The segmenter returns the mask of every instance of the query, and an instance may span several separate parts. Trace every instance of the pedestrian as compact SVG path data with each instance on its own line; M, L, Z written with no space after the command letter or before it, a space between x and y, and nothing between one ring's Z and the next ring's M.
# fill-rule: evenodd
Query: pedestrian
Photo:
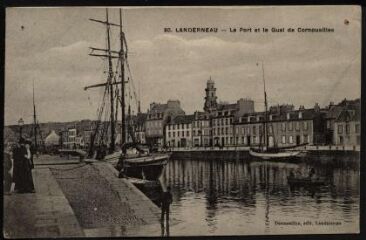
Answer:
M4 189L4 194L8 195L10 193L12 181L12 177L10 173L10 171L12 167L11 154L9 146L8 146L6 150L4 152L4 169L3 167L4 173L3 185Z
M31 142L22 138L21 138L19 142L20 146L15 153L17 154L14 157L15 185L15 189L19 193L33 193L35 192L32 174L32 166L30 146Z
M163 223L165 214L166 215L166 219L167 223L169 221L169 217L170 205L171 204L173 199L172 200L172 195L170 191L171 190L170 186L168 186L166 191L162 193L161 202L161 210L162 208L161 215L161 220Z
M316 169L312 168L311 169L308 176L309 179L313 179L312 178L315 174L315 170Z
M14 183L14 191L18 192L18 188L21 184L20 183L20 172L21 166L20 147L20 141L17 143L15 143L12 149L13 167L12 183L13 181Z

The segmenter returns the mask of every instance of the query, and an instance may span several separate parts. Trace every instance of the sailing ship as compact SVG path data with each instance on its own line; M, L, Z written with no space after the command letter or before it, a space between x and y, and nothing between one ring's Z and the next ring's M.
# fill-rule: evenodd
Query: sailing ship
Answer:
M251 147L249 150L249 154L254 157L259 158L266 160L279 160L292 159L304 156L304 151L294 149L305 144L300 145L296 145L287 147L283 147L281 148L276 146L276 140L273 147L269 147L268 124L268 113L267 96L265 84L264 71L263 61L262 63L262 74L263 82L264 98L264 102L265 108L263 125L264 131L264 143L259 148L255 148ZM258 67L258 62L257 65Z
M91 19L89 20L105 25L106 29L106 49L91 47L89 55L103 58L107 60L108 66L108 73L106 82L85 87L84 90L97 87L104 87L104 92L102 101L98 111L98 117L94 131L90 138L89 153L90 159L94 156L100 160L102 159L111 163L125 176L130 177L135 177L150 180L156 180L161 174L170 157L170 153L157 153L145 148L137 141L132 125L131 104L133 98L139 106L141 101L138 101L128 60L128 50L127 41L122 26L122 12L120 8L119 13L119 25L109 21L108 10L106 8L106 21ZM111 35L111 28L119 28L119 39L120 51L112 50ZM120 145L116 146L118 110L120 107L121 113ZM109 128L110 134L110 139L106 133ZM103 114L107 120L103 122L102 120ZM126 114L126 104L128 109L127 117ZM109 140L109 147L105 144ZM95 145L98 140L99 142L98 146Z

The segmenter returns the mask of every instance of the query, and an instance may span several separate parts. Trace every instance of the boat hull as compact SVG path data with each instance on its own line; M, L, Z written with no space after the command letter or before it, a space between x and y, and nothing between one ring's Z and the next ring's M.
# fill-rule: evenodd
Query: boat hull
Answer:
M294 178L288 177L287 180L289 185L292 186L322 186L327 184L327 183L326 179L319 179L301 178Z
M266 160L274 160L289 159L293 159L298 158L302 156L302 151L289 151L271 152L257 152L250 149L249 152L250 155L254 157Z
M141 157L131 158L127 158L123 160L123 167L125 176L130 177L148 180L155 180L159 179L162 174L165 167L170 157L170 154L152 154L150 155Z

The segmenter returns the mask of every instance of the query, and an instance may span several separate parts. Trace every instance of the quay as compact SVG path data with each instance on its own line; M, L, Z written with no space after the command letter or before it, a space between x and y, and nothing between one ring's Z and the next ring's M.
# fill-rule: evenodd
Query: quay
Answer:
M33 238L76 237L104 237L127 236L157 236L161 235L160 209L128 180L118 178L118 173L110 164L103 162L85 163L72 159L64 159L57 156L42 155L34 159L35 167L32 171L36 193L17 194L13 192L9 195L4 195L4 226L3 233L6 238Z
M234 160L251 158L249 151L249 147L243 146L238 147L232 146L227 146L223 147L203 147L181 148L171 148L168 150L172 152L172 157L175 159L204 159L215 160L230 159ZM306 146L298 147L297 149L303 150L308 152L306 158L312 158L321 160L328 159L337 159L341 158L346 159L359 159L360 153L360 146L317 146L310 145Z

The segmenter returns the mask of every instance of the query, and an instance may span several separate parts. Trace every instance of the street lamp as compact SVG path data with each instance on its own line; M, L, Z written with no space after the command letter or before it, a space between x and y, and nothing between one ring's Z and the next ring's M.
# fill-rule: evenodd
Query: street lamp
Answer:
M24 121L21 117L18 121L19 128L20 130L19 129L20 135L21 138L22 136L22 131L24 123Z

